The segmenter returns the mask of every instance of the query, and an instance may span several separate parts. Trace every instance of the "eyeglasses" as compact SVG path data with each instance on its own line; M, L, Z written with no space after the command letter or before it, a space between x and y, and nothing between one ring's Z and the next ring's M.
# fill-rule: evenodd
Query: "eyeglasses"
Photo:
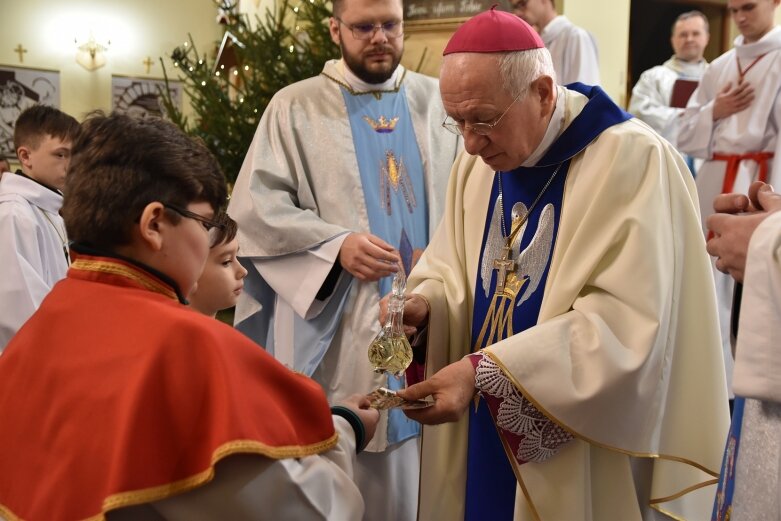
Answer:
M382 30L387 38L395 38L400 37L403 33L403 21L391 21L380 24L371 24L367 23L357 24L348 24L339 18L334 17L339 23L345 25L351 32L354 38L358 40L367 40L372 39L376 31Z
M476 123L469 125L457 122L448 116L442 124L444 128L453 133L459 135L464 135L465 131L468 130L477 135L486 136L499 124L502 119L512 106L520 97L524 92L518 94L502 113L493 123Z
M164 207L171 210L184 217L193 219L201 223L206 230L208 231L213 228L224 229L223 225L190 211L175 205L163 203Z

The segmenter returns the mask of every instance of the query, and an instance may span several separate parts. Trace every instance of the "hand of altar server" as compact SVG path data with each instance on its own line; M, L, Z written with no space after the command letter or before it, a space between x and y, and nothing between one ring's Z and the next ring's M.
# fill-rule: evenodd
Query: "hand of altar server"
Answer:
M745 109L753 102L755 96L754 89L748 82L742 82L733 88L731 83L728 83L717 95L714 101L713 110L713 120L715 121L729 116Z
M419 329L428 323L429 313L429 307L427 301L422 296L415 294L409 294L405 296L405 302L403 316L404 331L407 336L414 335ZM380 308L379 321L381 325L384 325L387 319L390 294L382 298L379 304Z
M711 215L707 220L707 226L714 234L707 244L707 252L717 258L715 265L717 269L732 276L737 282L743 282L743 278L749 242L752 234L759 224L771 213L781 210L781 194L774 193L770 185L760 182L754 182L750 188L748 196L740 194L723 194L714 199L714 208L718 213Z
M400 260L398 252L390 245L378 237L368 233L350 233L343 242L339 253L339 259L341 266L357 279L363 281L376 281L382 278L393 274L397 271Z
M443 368L427 380L398 391L398 395L407 400L418 400L433 396L435 401L434 405L421 409L409 409L403 411L408 417L421 423L432 425L455 421L459 420L471 402L476 392L475 383L475 370L471 362L467 359L463 359Z
M363 443L367 444L373 437L376 431L376 428L379 421L380 415L379 411L370 407L370 400L366 395L358 394L354 394L342 400L338 405L349 408L358 415L364 425L366 438Z

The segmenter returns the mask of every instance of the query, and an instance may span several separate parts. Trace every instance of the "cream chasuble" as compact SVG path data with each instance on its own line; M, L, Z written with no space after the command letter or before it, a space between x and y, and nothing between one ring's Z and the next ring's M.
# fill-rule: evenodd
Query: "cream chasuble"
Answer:
M499 366L521 394L575 438L547 461L520 465L511 457L520 486L516 495L516 519L568 520L649 519L654 509L681 519L706 519L710 514L728 420L725 385L712 277L699 223L699 213L693 182L679 153L642 123L633 119L609 128L572 159L564 190L560 221L537 325L482 350ZM462 154L451 175L444 219L408 282L411 290L426 297L430 305L427 376L469 353L473 309L486 214L495 173L478 158ZM464 519L467 419L424 429L419 520ZM567 90L565 128L580 113L587 100L581 95Z

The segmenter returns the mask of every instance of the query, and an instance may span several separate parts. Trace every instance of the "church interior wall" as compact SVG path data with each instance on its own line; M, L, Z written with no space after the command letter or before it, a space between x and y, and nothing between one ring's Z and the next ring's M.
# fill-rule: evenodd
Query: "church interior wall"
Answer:
M216 10L213 0L125 0L121 2L106 2L98 0L78 0L58 2L51 0L27 0L23 2L5 2L2 12L2 30L0 34L0 65L54 70L60 73L61 108L78 118L95 109L111 110L111 75L151 78L163 78L159 58L167 55L191 35L199 50L211 51L215 42L221 38L221 28L216 22ZM557 8L574 23L588 29L597 39L600 55L600 73L603 87L614 100L625 107L634 72L629 71L630 12L631 0L556 0ZM411 24L406 29L405 55L402 62L406 67L438 77L442 49L458 24ZM74 39L85 40L91 32L99 43L110 40L105 66L92 71L86 70L75 61L77 51ZM274 0L248 0L240 2L240 9L248 14L261 13L274 6ZM729 36L725 40L731 43L735 35L734 24L726 23ZM781 24L781 8L776 11L776 21ZM144 63L147 58L152 59L151 67ZM25 50L19 57L18 44Z
M52 0L27 0L23 2L3 1L0 36L0 65L52 70L60 72L60 108L78 119L97 108L109 112L112 102L111 75L161 79L163 74L159 58L164 55L169 76L174 73L171 61L167 58L175 47L182 44L191 35L198 49L211 52L215 42L221 37L221 28L216 22L217 11L213 0L127 0L112 2L97 0L56 1ZM73 39L87 40L91 34L98 43L111 42L104 54L106 65L91 71L87 70L76 62L77 46ZM20 60L17 45L25 49ZM146 58L152 62L147 71Z

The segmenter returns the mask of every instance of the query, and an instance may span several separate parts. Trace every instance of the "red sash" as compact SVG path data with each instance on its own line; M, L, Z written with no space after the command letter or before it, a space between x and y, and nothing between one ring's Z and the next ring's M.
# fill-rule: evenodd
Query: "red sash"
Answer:
M253 342L232 328L181 305L169 285L132 264L110 258L78 255L65 280L58 283L0 357L0 517L33 521L101 518L110 510L162 499L203 485L212 479L216 462L233 454L252 454L275 459L306 456L329 450L337 441L324 391L312 380L287 370Z
M758 181L767 182L768 168L768 160L774 158L774 153L770 152L749 152L742 154L734 154L714 153L713 160L727 161L727 164L721 194L732 193L740 164L743 160L752 160L758 163L759 167Z
M768 172L768 160L774 158L774 153L770 152L750 152L743 154L735 154L713 153L713 160L726 161L727 163L721 193L723 194L732 193L739 168L740 163L745 160L752 160L758 163L759 169L757 181L767 182ZM710 240L715 235L710 230L707 235L707 240Z

